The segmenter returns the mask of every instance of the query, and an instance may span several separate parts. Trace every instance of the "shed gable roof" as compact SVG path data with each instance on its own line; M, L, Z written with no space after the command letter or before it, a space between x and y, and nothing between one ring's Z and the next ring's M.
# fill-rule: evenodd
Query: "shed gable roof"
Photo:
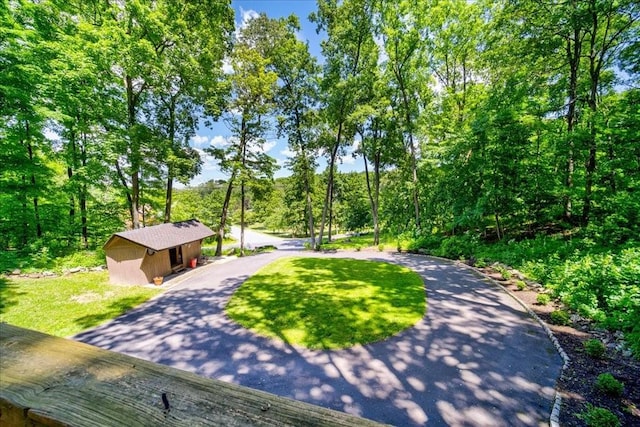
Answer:
M121 232L114 233L104 246L108 247L110 243L116 236L148 248L158 251L178 246L183 244L200 240L215 235L212 230L195 219L174 223L168 223Z

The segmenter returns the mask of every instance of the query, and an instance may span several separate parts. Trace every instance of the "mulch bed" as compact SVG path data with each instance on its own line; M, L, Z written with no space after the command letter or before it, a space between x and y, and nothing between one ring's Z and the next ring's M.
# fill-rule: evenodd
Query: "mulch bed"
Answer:
M551 314L554 310L565 309L558 301L552 301L546 305L537 304L537 295L545 289L537 283L523 280L526 284L525 289L519 290L516 284L522 277L520 273L511 269L512 279L504 280L501 274L494 268L489 267L476 269L480 272L495 280L513 293L545 322L552 331L570 360L568 367L556 385L562 396L562 405L560 417L560 423L562 427L587 426L586 422L579 415L586 411L588 404L608 409L616 415L623 426L640 426L640 361L632 356L629 350L625 348L622 334L600 329L593 323L574 314L571 317L571 326L554 325L551 320ZM625 385L622 397L608 396L594 387L598 375L608 372ZM585 351L584 342L594 338L602 341L606 347L606 352L603 358L597 359L590 356Z

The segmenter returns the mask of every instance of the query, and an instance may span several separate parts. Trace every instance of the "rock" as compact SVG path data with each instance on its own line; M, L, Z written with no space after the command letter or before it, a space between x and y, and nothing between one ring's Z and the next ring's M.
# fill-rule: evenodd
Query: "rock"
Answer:
M50 271L44 271L43 273L42 271L42 276L45 277L54 277L55 275L56 274Z
M68 270L69 273L76 273L81 272L85 269L82 267L76 267Z
M17 276L21 274L21 270L19 269L14 269L11 273L11 275Z

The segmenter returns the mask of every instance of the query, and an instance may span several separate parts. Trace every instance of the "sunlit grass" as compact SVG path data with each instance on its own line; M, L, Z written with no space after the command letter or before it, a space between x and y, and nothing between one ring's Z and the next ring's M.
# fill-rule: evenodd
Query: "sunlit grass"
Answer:
M305 258L283 258L265 267L250 278L234 293L226 308L227 314L241 325L262 335L283 340L288 343L316 349L343 348L383 340L417 323L424 315L426 308L426 298L423 281L419 275L404 267L388 263L347 259Z
M90 273L79 273L68 276L36 279L10 278L0 278L0 321L62 337L69 336L113 318L135 307L160 292L160 290L138 286L119 286L108 284L108 272L92 272Z
M388 251L391 250L397 250L398 244L398 239L390 234L379 234L380 245L373 245L374 235L372 232L332 240L330 243L325 243L321 246L323 250L330 250L345 249L352 250L371 249Z

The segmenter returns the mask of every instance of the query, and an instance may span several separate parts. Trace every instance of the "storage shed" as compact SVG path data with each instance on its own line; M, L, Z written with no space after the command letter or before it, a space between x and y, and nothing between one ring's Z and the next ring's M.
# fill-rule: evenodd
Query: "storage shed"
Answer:
M212 230L193 218L187 221L163 224L121 232L113 234L104 246L110 279L111 283L130 284L142 284L152 282L154 277L167 275L185 268L192 259L200 257L202 240L215 234Z

